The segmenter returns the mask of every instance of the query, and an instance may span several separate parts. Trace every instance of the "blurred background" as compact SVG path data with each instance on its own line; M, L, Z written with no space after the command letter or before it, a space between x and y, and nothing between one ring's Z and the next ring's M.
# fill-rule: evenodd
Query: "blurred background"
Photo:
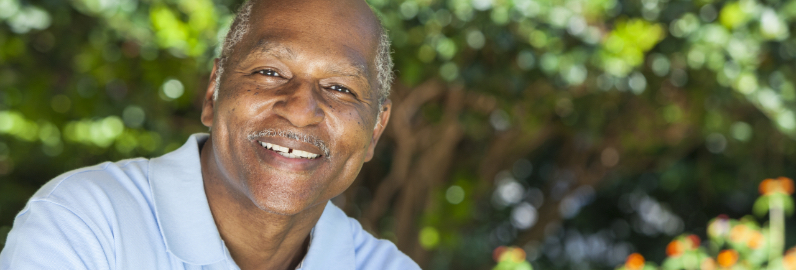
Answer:
M373 161L365 164L357 181L334 202L376 236L392 240L425 269L489 269L495 265L491 252L500 245L521 246L536 269L614 269L632 252L642 252L651 262L663 260L667 242L683 232L704 237L707 221L722 213L734 219L750 214L760 180L781 176L796 177L796 36L789 35L796 24L796 0L735 1L627 0L369 0L391 33L396 67L392 118ZM0 239L4 239L16 214L42 184L63 172L109 160L159 156L180 146L190 134L207 130L199 121L202 97L215 54L241 0L0 0ZM786 247L796 244L796 234L789 234ZM786 219L790 231L796 228L792 218Z

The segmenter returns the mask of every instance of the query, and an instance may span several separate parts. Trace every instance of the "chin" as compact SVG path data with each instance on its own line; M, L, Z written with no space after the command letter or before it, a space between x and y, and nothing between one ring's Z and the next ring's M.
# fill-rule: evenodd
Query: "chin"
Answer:
M309 204L298 206L300 205L283 202L265 202L263 203L256 203L257 207L263 211L274 214L286 216L293 216L301 213L314 206L318 205L318 203Z
M286 207L283 205L279 206L269 205L262 205L258 204L257 206L263 211L273 214L281 215L286 216L293 216L302 212L303 209L298 209L291 207Z
M258 192L250 195L253 203L260 209L267 212L280 215L290 216L298 214L316 205L321 201L326 202L317 198L320 196L314 196L305 192L294 192L283 190L280 191L276 189L266 189L262 192Z

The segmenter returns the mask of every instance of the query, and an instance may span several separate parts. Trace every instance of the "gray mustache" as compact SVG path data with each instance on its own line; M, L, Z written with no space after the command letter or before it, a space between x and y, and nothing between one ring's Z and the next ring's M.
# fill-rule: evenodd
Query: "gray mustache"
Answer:
M246 137L250 140L254 140L258 138L271 137L282 137L303 142L308 143L314 145L320 149L324 153L322 153L327 159L330 158L330 153L329 149L324 141L314 136L300 133L288 130L274 129L267 129L262 131L250 134Z

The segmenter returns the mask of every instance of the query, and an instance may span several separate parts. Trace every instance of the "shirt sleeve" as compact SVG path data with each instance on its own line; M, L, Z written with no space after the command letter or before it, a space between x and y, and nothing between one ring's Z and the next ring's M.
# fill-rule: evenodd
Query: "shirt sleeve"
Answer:
M111 261L113 252L105 249L111 245L104 244L97 235L97 227L89 224L78 214L62 205L49 201L39 200L29 202L28 206L16 217L13 227L8 236L5 246L0 254L0 269L110 269Z
M350 221L354 238L356 266L356 270L410 270L421 269L413 260L403 253L391 242L387 240L378 239L374 237L369 233L363 229L357 220L349 219Z

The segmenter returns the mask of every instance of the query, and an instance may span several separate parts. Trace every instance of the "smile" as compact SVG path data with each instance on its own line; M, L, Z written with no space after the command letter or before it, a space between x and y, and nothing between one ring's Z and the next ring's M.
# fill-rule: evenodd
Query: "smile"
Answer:
M262 147L267 148L265 149L271 150L285 157L290 158L296 158L315 159L321 156L320 155L311 153L305 151L293 149L286 147L274 144L262 142L258 141Z

